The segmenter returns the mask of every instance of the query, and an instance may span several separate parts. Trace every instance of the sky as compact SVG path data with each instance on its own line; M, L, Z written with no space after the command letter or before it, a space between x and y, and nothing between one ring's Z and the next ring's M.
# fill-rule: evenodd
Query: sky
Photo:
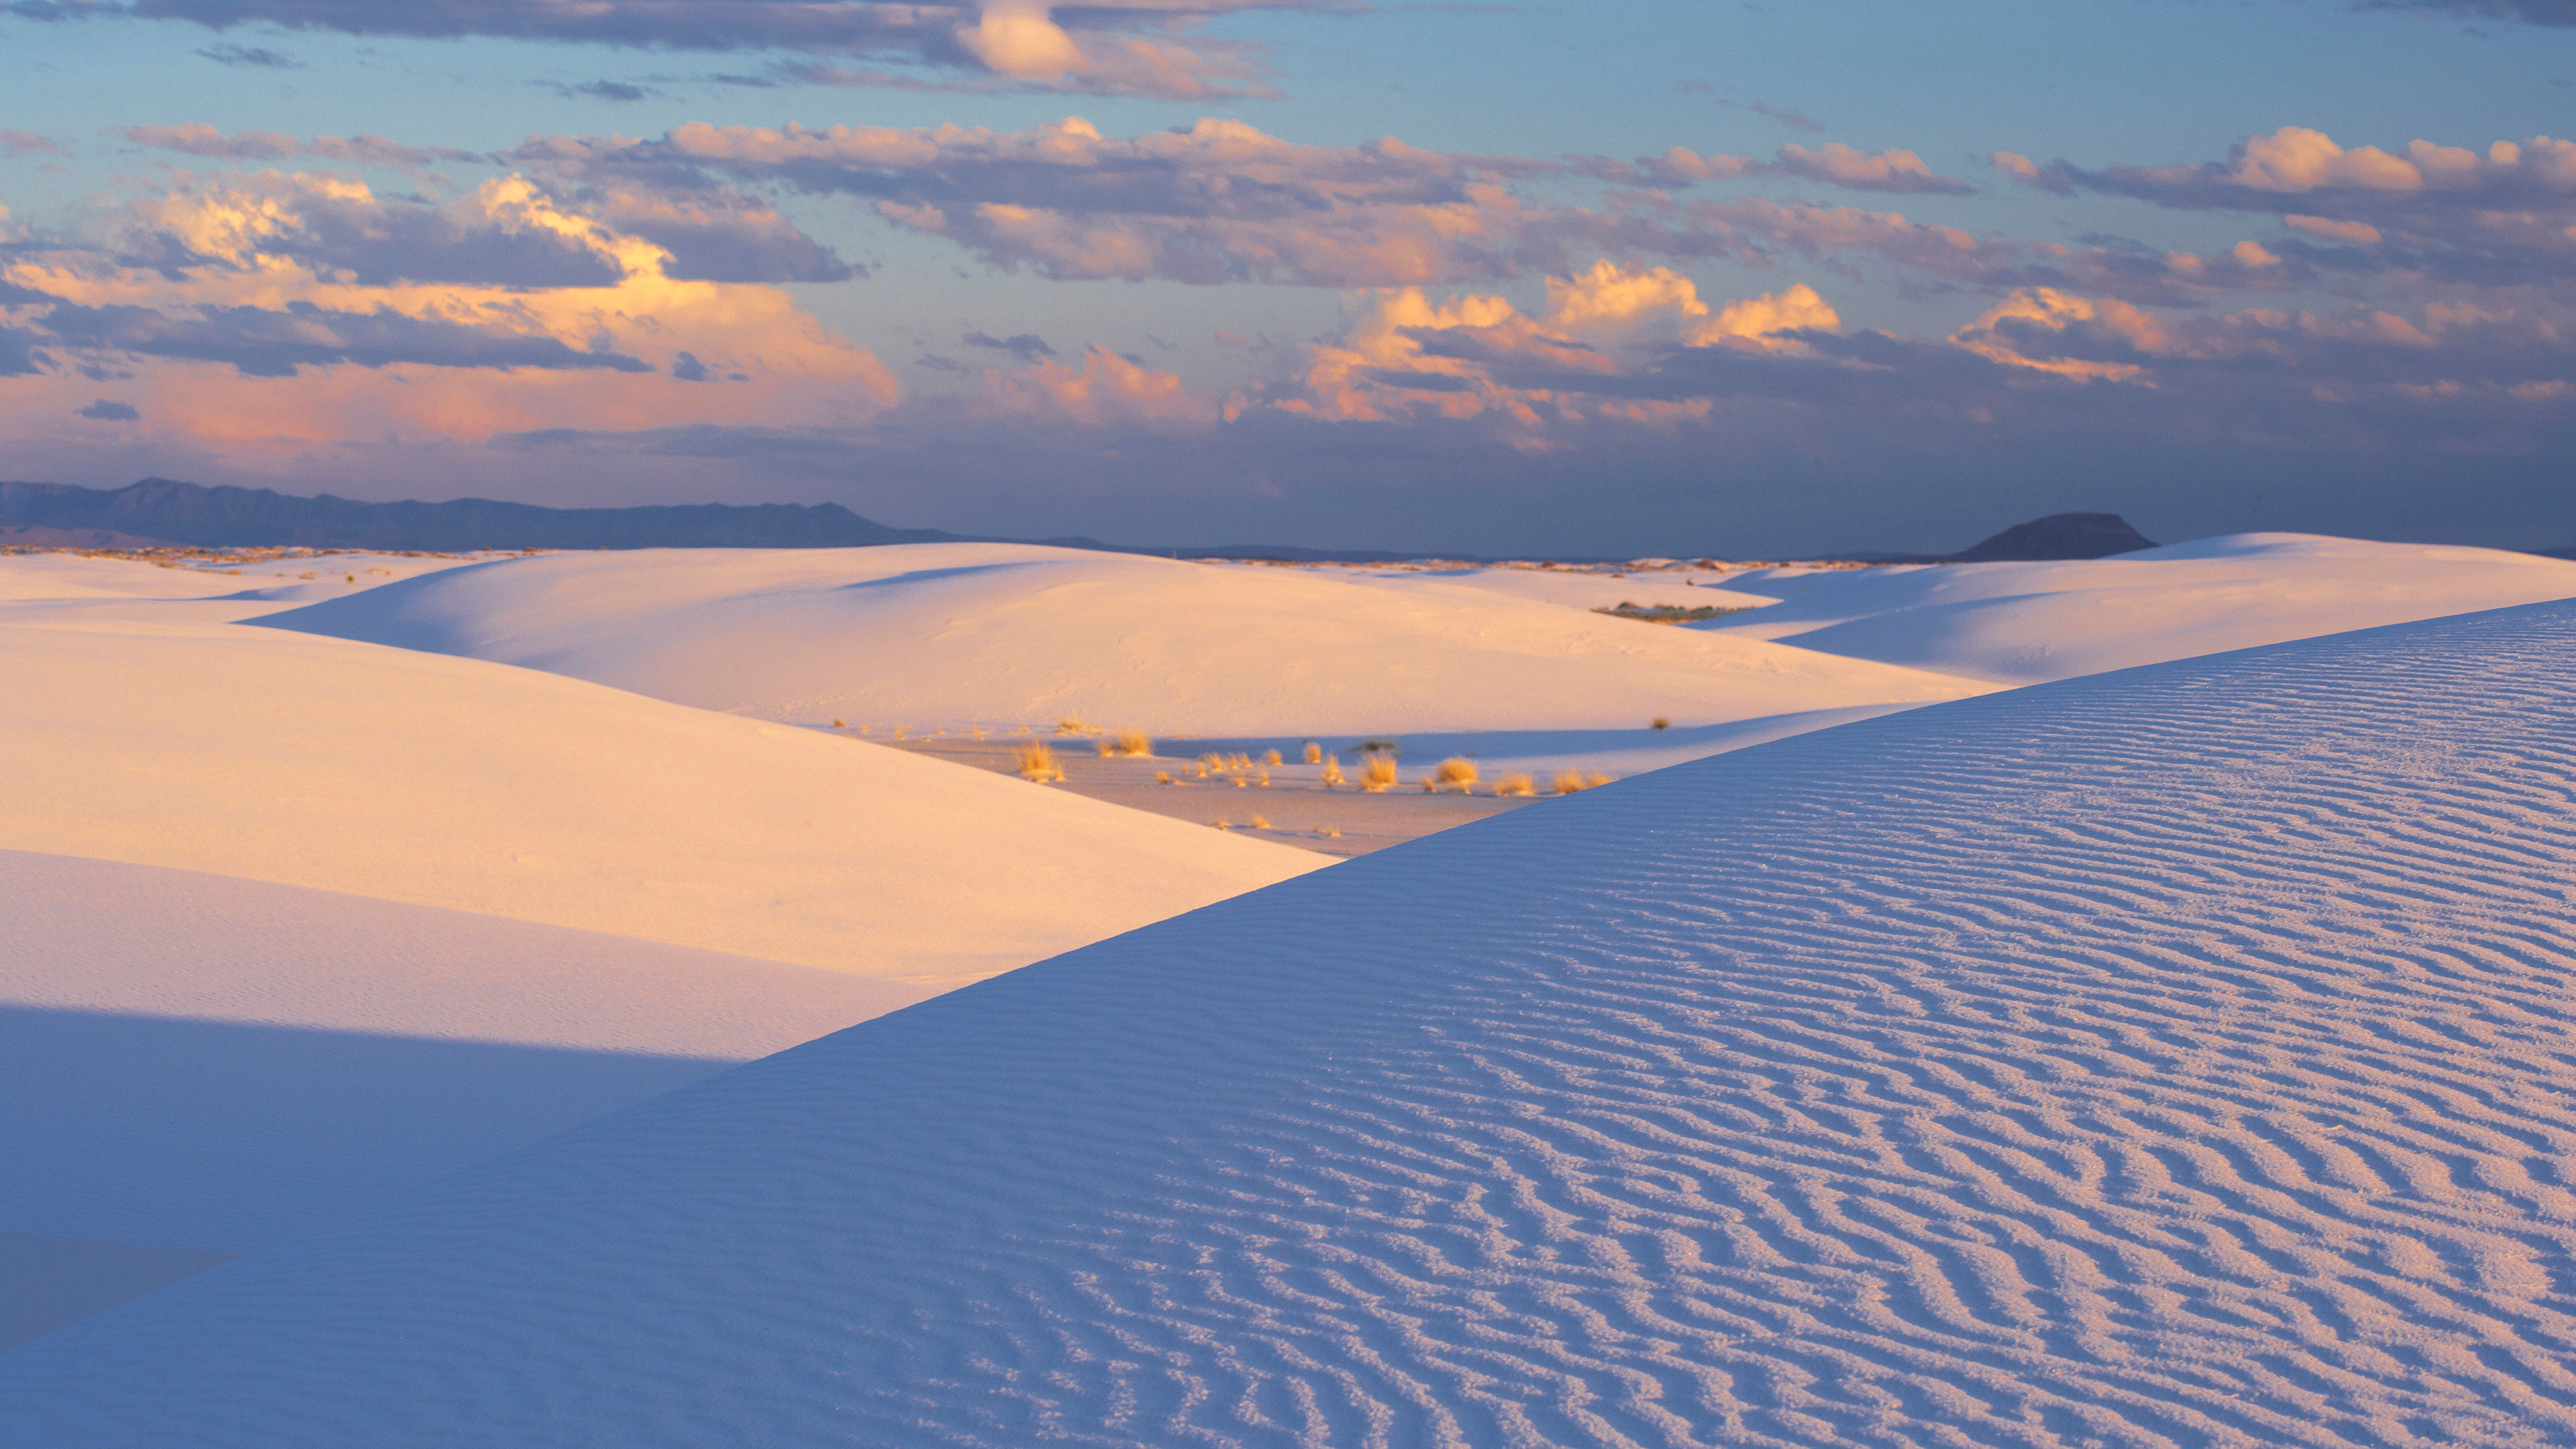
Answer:
M1946 550L2047 512L2113 510L2160 542L2259 529L2542 549L2576 540L2576 0L2102 0L2088 5L1870 0L1534 5L1285 0L933 0L0 0L0 477L111 488L149 475L369 499L491 497L554 505L832 501L891 525L1008 536L1611 557Z

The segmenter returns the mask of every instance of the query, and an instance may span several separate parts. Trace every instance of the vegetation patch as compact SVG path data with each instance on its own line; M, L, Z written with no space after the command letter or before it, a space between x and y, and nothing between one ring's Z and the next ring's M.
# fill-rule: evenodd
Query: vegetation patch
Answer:
M1596 608L1592 612L1657 624L1674 624L1698 622L1749 610L1757 606L1716 607L1710 606L1691 608L1669 605L1646 606L1623 600L1616 606Z

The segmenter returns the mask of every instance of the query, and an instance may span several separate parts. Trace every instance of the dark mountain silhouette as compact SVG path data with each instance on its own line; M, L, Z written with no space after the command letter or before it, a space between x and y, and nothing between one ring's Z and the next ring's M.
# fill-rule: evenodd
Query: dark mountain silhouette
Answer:
M1878 561L1936 563L2079 560L2101 558L2157 546L2115 514L2076 512L2052 515L2009 527L1962 551L1949 555L1866 556Z
M876 523L835 504L706 505L560 509L482 499L373 503L325 495L310 498L229 486L212 488L154 477L115 491L36 483L0 483L0 524L69 531L103 530L144 539L200 546L257 545L458 551L488 548L815 547L951 540L959 536L935 530L903 530Z

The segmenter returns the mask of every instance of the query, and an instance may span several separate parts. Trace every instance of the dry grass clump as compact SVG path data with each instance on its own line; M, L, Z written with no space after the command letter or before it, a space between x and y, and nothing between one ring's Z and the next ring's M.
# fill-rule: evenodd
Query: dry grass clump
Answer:
M1344 783L1345 777L1337 758L1327 757L1322 762L1320 781L1326 789L1334 788Z
M1065 774L1048 745L1043 742L1033 742L1015 751L1017 771L1024 779L1041 783L1065 780Z
M1569 770L1558 774L1553 781L1555 792L1560 795L1566 795L1612 783L1613 777L1601 773Z
M1055 727L1055 734L1059 736L1071 736L1086 732L1090 727L1083 721L1073 716L1066 716L1059 719Z
M1169 785L1174 783L1171 773L1167 770L1156 772L1155 782L1160 785Z
M1461 757L1454 757L1439 763L1430 779L1435 790L1455 789L1462 793L1471 794L1480 777L1478 765L1472 760Z
M1251 819L1251 828L1262 830L1272 829L1270 822L1263 816L1256 814Z
M833 728L838 729L847 728L846 721L839 717L835 717L832 722Z
M1512 774L1501 777L1495 784L1494 791L1498 798L1533 797L1536 793L1533 778L1526 774Z
M1321 747L1318 743L1309 741L1304 745L1303 754L1304 762L1308 764L1318 764L1323 762L1323 752Z
M1667 717L1658 716L1651 721L1650 728L1658 731L1667 730L1670 726L1670 721Z
M900 742L909 738L909 726L895 726L893 738Z
M1319 831L1325 838L1340 839L1342 832L1335 828L1324 827Z
M987 730L983 727L979 726L972 729L972 738L977 741L984 741L987 737Z
M1210 822L1213 827L1221 831L1228 830L1232 828L1229 821L1222 819L1218 819Z
M1143 732L1130 730L1120 732L1103 740L1103 755L1114 753L1118 756L1139 758L1150 757L1153 751L1151 739Z
M1270 788L1273 783L1269 771L1265 768L1258 773L1257 784L1263 788Z
M1265 766L1274 767L1280 766L1284 761L1281 752L1276 749L1271 749L1263 756L1262 762Z
M1383 792L1398 783L1397 763L1391 757L1374 754L1361 765L1360 784L1364 792L1375 793Z

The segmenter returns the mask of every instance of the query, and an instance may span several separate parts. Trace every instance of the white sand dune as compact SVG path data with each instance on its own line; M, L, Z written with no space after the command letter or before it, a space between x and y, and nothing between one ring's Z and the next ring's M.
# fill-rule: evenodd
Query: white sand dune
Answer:
M1818 651L2013 684L2043 681L2368 627L2576 596L2576 563L2519 553L2465 547L2383 543L2299 534L2257 533L2207 539L2091 561L1917 566L1838 572L1765 571L1734 576L1728 586L1780 598L1775 606L1690 627L1733 637L1775 640Z
M2576 604L2546 604L2202 658L1918 710L1769 744L1436 836L938 998L588 1125L365 1224L218 1268L0 1357L0 1441L55 1446L1314 1444L2561 1444L2576 1436L2575 1196Z
M927 985L958 985L1323 865L1319 857L811 731L694 710L536 671L241 625L113 621L0 627L0 847L203 871L599 931Z
M663 550L538 556L449 571L270 617L274 627L525 665L695 706L780 721L890 725L1052 724L1062 716L1167 735L1356 734L1435 730L1637 728L1658 715L1696 726L1813 710L1958 698L1990 687L1958 678L1605 617L1463 585L1366 588L1312 570L1214 565L1020 545L944 544L812 551Z
M1634 572L1499 565L1449 568L1318 568L1316 573L1382 588L1407 589L1466 587L1526 600L1591 610L1631 603L1646 606L1753 608L1777 601L1771 596L1718 587L1726 575L1714 570L1653 569Z
M232 1254L304 1235L507 1150L718 1071L911 1003L931 991L830 971L485 916L157 867L0 850L0 1102L0 1347L25 1340Z

